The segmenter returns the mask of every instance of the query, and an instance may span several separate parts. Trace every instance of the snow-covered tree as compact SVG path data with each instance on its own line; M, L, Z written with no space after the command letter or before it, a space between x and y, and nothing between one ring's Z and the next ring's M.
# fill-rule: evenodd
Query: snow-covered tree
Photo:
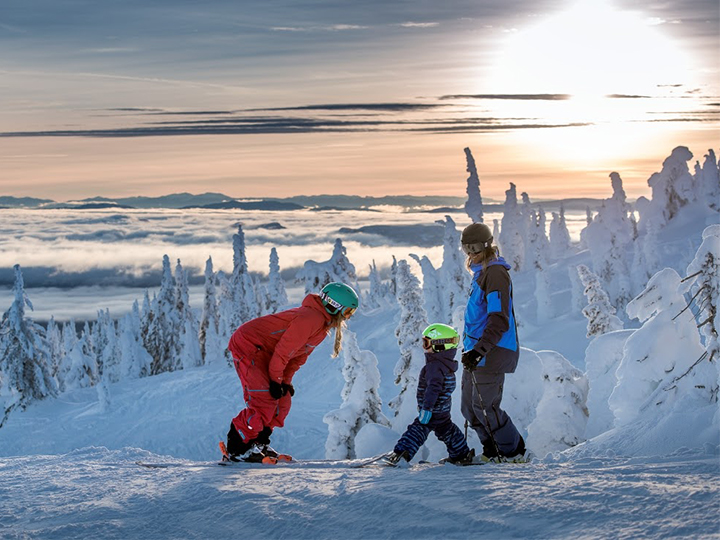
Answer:
M582 311L583 315L588 319L587 332L587 337L591 337L603 334L608 332L622 329L623 325L619 318L615 315L616 311L610 302L607 294L603 289L598 276L592 272L589 268L584 265L578 265L577 270L580 280L584 287L584 294L587 298L588 304Z
M577 266L568 266L567 270L571 287L571 295L570 306L573 313L581 314L583 309L586 305L586 300L584 294L585 287L580 278L578 271Z
M46 330L46 337L48 345L50 373L57 383L60 368L63 359L66 353L61 331L55 321L54 316L51 317Z
M270 255L268 291L266 310L267 313L275 313L288 304L288 299L283 280L280 273L279 257L276 248L272 247Z
M94 386L98 381L99 376L97 363L94 355L87 353L90 349L89 343L90 335L87 324L84 330L72 349L68 354L69 364L70 366L64 382L66 391Z
M121 379L128 378L139 378L148 376L151 370L152 358L144 347L141 332L141 322L139 306L137 301L134 301L131 312L127 314L119 321L118 328L119 370Z
M467 165L467 171L470 175L467 180L467 186L466 190L468 198L465 204L465 211L473 223L483 223L483 205L480 190L480 182L476 167L475 161L469 148L465 148L464 151L466 155Z
M189 291L187 275L178 259L175 271L175 281L176 285L175 298L175 312L177 316L180 348L180 353L175 364L175 369L181 368L186 369L202 365L203 361L198 338L199 333L197 320L189 304Z
M587 378L566 359L560 354L554 351L541 351L537 353L542 359L544 391L538 406L536 419L528 427L528 438L533 441L533 451L542 456L550 452L565 450L582 442L588 420L588 412L586 404L589 387Z
M220 333L220 315L215 283L217 277L213 271L213 263L210 256L206 262L205 272L204 301L199 333L199 344L203 363L212 362L224 357L224 351L226 347L227 341L222 339Z
M632 334L625 344L623 358L616 372L618 381L608 401L615 418L615 426L628 424L648 407L656 408L664 403L671 403L687 392L695 392L692 376L682 379L681 375L687 372L704 352L696 322L690 310L684 310L686 303L684 296L689 284L683 281L674 269L666 268L653 276L642 293L626 306L628 315L643 322L643 326ZM679 378L672 389L667 386L666 380Z
M151 367L151 375L174 370L181 351L179 336L179 319L176 311L175 280L171 271L169 258L166 254L163 258L163 269L160 290L151 303L147 316L143 321L143 333L144 347L153 359Z
M395 383L400 388L399 395L392 399L389 403L390 408L394 411L393 429L403 431L417 414L415 395L419 374L425 360L422 345L422 331L428 326L427 315L422 305L420 286L419 281L412 273L406 260L400 260L398 264L397 279L397 297L401 310L399 323L395 331L400 351L400 357L394 369Z
M63 324L61 335L62 335L62 344L63 354L56 374L56 378L59 392L65 392L65 381L71 366L71 360L69 356L70 351L74 348L78 338L76 331L76 325L74 319L71 319Z
M342 345L344 387L342 391L342 404L340 408L326 414L322 420L328 425L329 434L326 443L326 459L352 459L356 457L354 442L355 437L362 427L369 423L374 423L389 426L391 422L382 414L382 403L379 395L380 375L376 356L370 351L360 350L355 333L345 330Z
M709 149L702 166L697 162L695 168L695 184L697 185L699 197L711 208L720 212L720 174L718 161L713 150Z
M230 327L235 328L259 315L261 311L260 305L256 297L255 284L248 270L244 233L241 224L238 224L238 232L233 235L233 271L230 281L230 288L226 291L231 293L231 316Z
M34 309L24 289L24 281L20 267L17 263L14 267L15 279L13 289L13 301L8 310L4 313L0 322L0 369L3 391L13 396L12 403L6 403L0 426L11 410L18 406L23 408L33 401L57 394L57 387L51 373L50 354L44 330L41 326L25 316L25 306Z
M391 266L390 273L389 292L392 297L396 299L397 297L397 278L398 264L396 259L394 255L392 255L393 261Z
M457 230L454 220L449 216L445 216L445 220L435 222L444 226L443 255L443 261L438 271L438 276L440 283L440 295L444 305L444 319L439 319L435 322L442 322L446 324L451 324L454 311L460 307L464 308L467 302L467 293L472 278L465 265L465 257L461 247L461 233Z
M550 243L550 255L555 259L562 259L568 255L571 247L571 240L566 221L564 206L561 204L559 213L552 212L552 221L550 225L549 241Z
M712 225L704 230L702 235L703 241L687 270L688 276L696 276L691 289L698 307L697 317L704 339L705 349L708 361L714 362L716 366L720 366L720 343L718 337L720 330L720 311L718 307L720 300L720 225Z
M120 380L120 370L119 366L120 360L117 337L117 330L108 309L99 311L97 320L93 326L92 336L98 368L98 372L101 378L105 378L109 384L111 382L116 382Z
M648 180L648 184L652 191L652 199L645 209L645 214L641 213L641 222L654 223L659 229L663 227L678 214L681 208L696 198L694 191L694 185L695 181L689 170L687 162L692 158L692 154L687 147L679 146L674 149L669 157L663 162L663 166L660 172L652 174Z
M357 290L359 290L355 268L347 257L347 250L343 245L341 239L337 238L335 242L332 256L328 261L318 262L311 260L306 261L303 267L296 275L296 280L303 282L305 287L305 293L318 292L327 284L333 282L341 282L352 286Z
M524 267L525 253L525 247L523 239L522 223L523 223L522 213L518 204L515 184L510 183L510 189L505 192L506 196L500 234L498 241L501 252L504 258L511 266L514 271L519 271Z
M634 237L633 227L629 217L630 208L626 201L626 197L619 174L614 172L610 175L613 191L613 196L603 202L602 206L593 220L585 230L585 238L592 257L593 269L600 279L611 301L616 308L622 309L632 297L632 293L629 275L628 260Z
M435 322L440 322L447 323L449 316L446 309L444 295L443 297L442 283L436 270L427 256L420 257L415 254L410 254L410 257L414 259L419 265L422 271L423 279L423 285L422 285L424 301L423 305L427 314L428 320Z

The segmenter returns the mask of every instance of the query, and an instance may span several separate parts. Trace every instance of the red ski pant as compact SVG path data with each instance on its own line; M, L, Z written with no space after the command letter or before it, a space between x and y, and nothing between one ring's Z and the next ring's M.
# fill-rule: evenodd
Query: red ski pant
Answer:
M270 358L264 350L245 351L231 350L234 360L234 366L242 384L244 399L247 406L232 420L233 424L245 442L255 439L266 426L272 429L276 427L283 427L291 406L291 395L287 394L278 400L271 397L269 393L269 377L267 368Z

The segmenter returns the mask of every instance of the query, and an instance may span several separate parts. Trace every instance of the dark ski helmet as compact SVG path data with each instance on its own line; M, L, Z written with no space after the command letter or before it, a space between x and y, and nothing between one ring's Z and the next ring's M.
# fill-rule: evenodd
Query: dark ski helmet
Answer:
M423 348L426 350L432 350L436 352L442 351L448 349L457 349L459 342L459 334L453 327L440 323L435 323L428 326L423 332Z
M347 319L355 312L359 305L359 297L353 288L343 283L331 282L321 289L320 297L327 312L333 315L340 313Z
M483 223L473 223L464 229L461 236L461 242L463 251L468 255L474 255L479 253L492 246L493 236L489 227Z

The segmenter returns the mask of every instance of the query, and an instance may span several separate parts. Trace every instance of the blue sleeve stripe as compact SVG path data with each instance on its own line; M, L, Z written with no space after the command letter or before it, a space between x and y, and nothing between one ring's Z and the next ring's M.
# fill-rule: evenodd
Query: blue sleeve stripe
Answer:
M500 295L499 291L491 291L487 296L488 313L501 312L502 310Z

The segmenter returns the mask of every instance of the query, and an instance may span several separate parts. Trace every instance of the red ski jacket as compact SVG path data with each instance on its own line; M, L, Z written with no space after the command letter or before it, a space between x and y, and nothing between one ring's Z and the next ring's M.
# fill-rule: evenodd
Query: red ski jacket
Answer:
M235 358L239 358L244 355L251 354L254 366L266 369L271 381L290 384L295 373L306 361L308 356L328 335L331 316L326 310L319 296L315 294L308 294L300 307L291 309L251 320L243 324L235 331L230 340L229 348Z

